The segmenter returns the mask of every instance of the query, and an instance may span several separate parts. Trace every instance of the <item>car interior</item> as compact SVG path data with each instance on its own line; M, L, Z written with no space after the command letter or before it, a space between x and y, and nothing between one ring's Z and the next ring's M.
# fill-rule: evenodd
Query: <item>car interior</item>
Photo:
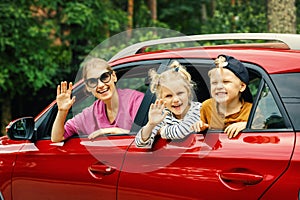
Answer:
M135 134L148 120L148 110L151 103L155 101L155 95L148 90L149 83L148 74L149 69L155 68L157 71L163 63L160 62L154 63L148 62L146 64L142 63L131 63L126 67L122 66L115 69L118 79L117 88L128 88L140 91L145 93L145 97L140 107L134 123L131 130L131 134ZM213 67L211 59L206 61L194 59L189 60L181 59L177 59L181 64L186 67L189 73L190 73L195 84L194 91L194 100L197 101L202 102L210 97L209 78L207 74L209 70ZM71 118L82 111L85 108L89 106L96 100L94 96L86 91L84 84L81 84L74 89L73 93L76 97L76 101L69 113L67 119ZM37 129L36 139L50 139L51 130L57 111L57 106L55 105L42 117L44 118L41 123L36 125ZM275 112L269 111L267 113L263 113L264 116L260 116L260 124L265 124L258 126L251 125L251 128L256 129L263 129L278 128L278 126L282 128L286 127L283 122L283 119L278 108ZM262 77L258 71L248 68L250 79L250 83L248 86L252 95L251 98L255 101L258 96L262 78ZM266 110L267 101L263 105L259 104L261 110ZM278 122L279 121L281 125L274 125L274 121ZM262 99L264 96L260 94L259 98ZM274 102L271 104L276 107L276 103ZM167 62L171 63L172 59ZM251 115L257 115L256 113ZM268 108L270 111L270 106Z

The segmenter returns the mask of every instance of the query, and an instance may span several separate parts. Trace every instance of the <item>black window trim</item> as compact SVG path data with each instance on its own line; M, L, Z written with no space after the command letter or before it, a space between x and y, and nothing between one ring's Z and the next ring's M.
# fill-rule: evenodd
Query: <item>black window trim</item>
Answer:
M248 63L244 62L244 63L247 68L257 72L262 76L262 79L259 88L258 94L256 99L254 99L253 104L247 124L246 129L243 131L248 132L275 132L273 131L279 132L277 131L284 132L290 132L294 130L290 119L285 108L276 89L273 82L267 72L259 66L251 63ZM278 108L284 119L285 125L286 123L287 128L277 129L279 128L271 129L251 129L250 126L252 123L255 112L258 105L259 98L258 97L260 96L265 84L267 84L273 96L275 102L278 107Z

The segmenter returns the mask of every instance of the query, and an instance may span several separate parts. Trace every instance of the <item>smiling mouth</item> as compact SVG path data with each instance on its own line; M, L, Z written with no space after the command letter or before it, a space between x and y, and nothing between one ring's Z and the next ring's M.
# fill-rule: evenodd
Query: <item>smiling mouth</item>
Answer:
M110 89L108 88L104 89L100 90L101 89L97 90L97 93L102 94L108 91Z
M174 106L173 104L172 108L178 109L179 108L183 105L181 103L180 105L179 105Z
M227 95L227 92L218 92L217 91L216 96L223 96Z

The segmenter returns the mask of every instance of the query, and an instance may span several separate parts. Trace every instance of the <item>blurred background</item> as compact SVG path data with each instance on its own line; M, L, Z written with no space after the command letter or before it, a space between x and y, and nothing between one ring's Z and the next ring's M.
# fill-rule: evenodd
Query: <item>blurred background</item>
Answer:
M0 109L1 131L0 136L5 134L5 127L13 119L25 116L35 116L54 100L56 95L56 86L63 80L74 81L81 62L95 47L108 38L121 32L144 27L159 27L174 30L187 35L217 33L246 33L250 32L295 33L300 33L300 9L300 0L0 0L0 56ZM146 40L147 36L141 36L140 40Z

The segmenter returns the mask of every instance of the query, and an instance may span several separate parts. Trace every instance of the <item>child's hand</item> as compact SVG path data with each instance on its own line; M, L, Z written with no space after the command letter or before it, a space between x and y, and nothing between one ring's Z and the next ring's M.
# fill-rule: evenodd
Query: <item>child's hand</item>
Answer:
M200 132L207 129L209 126L209 125L205 123L200 120L201 121L199 121L195 123L191 126L191 130L196 132Z
M223 131L227 134L228 138L232 138L238 135L238 133L242 131L242 130L246 128L246 126L247 122L238 122L233 124L232 124L227 127L225 127L227 128Z
M163 100L161 98L160 100L156 100L155 103L153 103L151 104L148 116L149 120L148 124L155 126L161 122L163 121L167 114L167 112L164 112L165 106L165 104Z

